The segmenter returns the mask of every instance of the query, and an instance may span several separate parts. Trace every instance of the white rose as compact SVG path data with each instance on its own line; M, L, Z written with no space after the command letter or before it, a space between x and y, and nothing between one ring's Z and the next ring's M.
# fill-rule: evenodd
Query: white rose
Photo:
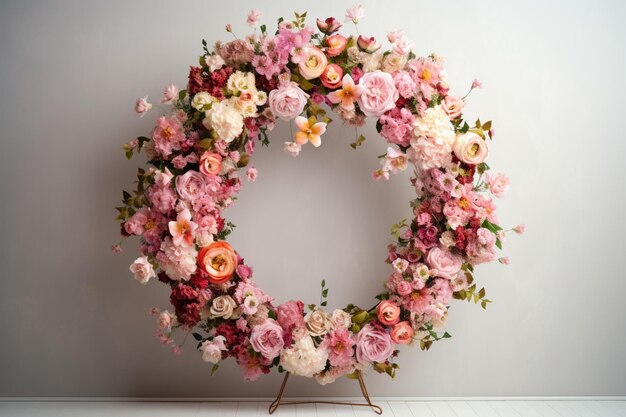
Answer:
M439 241L444 247L449 248L455 245L456 241L454 233L451 231L447 231L443 232L439 240Z
M232 104L230 101L226 100L215 104L206 112L206 116L202 124L208 129L214 129L216 132L218 137L228 143L232 142L236 138L243 132L243 117Z
M144 285L149 281L149 279L156 276L153 267L148 260L146 256L138 257L129 268L134 275L134 278L139 282Z
M212 104L219 101L215 97L211 96L208 92L203 91L196 94L192 100L191 105L193 108L199 111L203 111L207 108Z
M222 295L224 296L219 296L214 299L210 308L209 313L211 318L219 318L230 319L233 315L234 311L237 306L236 303L231 296L227 295Z
M337 309L332 312L330 319L331 324L333 329L346 328L351 327L351 316L347 312Z
M312 336L321 336L325 334L330 330L331 326L327 313L319 309L315 309L307 314L304 318L305 323L307 328Z

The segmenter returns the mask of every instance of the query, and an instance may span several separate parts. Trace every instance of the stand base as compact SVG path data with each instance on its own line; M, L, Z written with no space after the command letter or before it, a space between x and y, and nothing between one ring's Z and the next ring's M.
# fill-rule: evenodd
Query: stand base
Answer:
M277 410L279 406L284 405L307 404L327 404L338 405L355 406L370 407L376 414L381 415L383 411L381 407L372 403L366 388L362 375L360 371L356 371L357 380L358 380L361 391L366 403L335 402L331 401L282 401L285 389L290 373L286 373L282 383L277 397L270 405L268 410L270 415L272 414Z

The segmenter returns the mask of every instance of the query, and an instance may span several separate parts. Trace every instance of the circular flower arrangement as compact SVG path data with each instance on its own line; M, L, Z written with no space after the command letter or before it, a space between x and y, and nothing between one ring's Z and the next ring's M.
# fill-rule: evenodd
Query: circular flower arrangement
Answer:
M242 368L245 380L252 380L273 368L312 378L323 384L369 367L394 377L398 344L417 344L423 349L450 335L442 330L452 298L486 305L490 302L472 280L475 265L497 260L506 265L508 258L496 255L507 233L498 225L492 196L499 197L509 188L507 176L491 171L485 162L493 132L490 122L468 125L462 114L467 98L451 94L440 56L416 57L402 30L388 33L391 50L383 51L377 39L338 34L342 24L338 19L317 20L317 31L305 23L306 14L296 14L293 21L279 19L277 31L272 36L263 25L256 31L261 12L251 11L247 20L255 34L225 43L218 42L211 51L203 40L204 52L197 65L190 68L187 89L180 91L173 85L166 86L161 103L172 107L159 117L149 137L141 136L124 146L128 158L142 149L148 161L148 169L139 169L135 192L123 192L123 205L118 208L122 236L141 236L141 255L129 268L142 285L155 277L170 288L173 311L154 309L160 340L179 353L180 347L171 336L177 329L194 336L203 360L214 364L213 373L221 360L232 356ZM410 202L413 217L391 227L395 243L389 246L386 261L392 268L375 305L369 309L352 305L329 312L324 310L328 291L323 280L321 304L305 306L301 300L274 305L273 298L254 284L252 269L226 240L235 226L221 215L233 202L242 185L242 169L250 182L258 175L250 160L258 142L267 146L276 118L294 122L296 130L293 140L285 143L285 151L295 157L308 142L317 148L330 120L326 113L328 106L349 126L362 126L368 116L376 118L378 131L390 144L372 178L381 179L408 168L415 169L411 182L417 197ZM347 9L345 21L357 24L364 14L360 5ZM152 107L146 97L137 100L135 111L143 117ZM351 146L356 149L365 138L360 135ZM482 85L475 79L469 92ZM510 230L523 233L523 225Z

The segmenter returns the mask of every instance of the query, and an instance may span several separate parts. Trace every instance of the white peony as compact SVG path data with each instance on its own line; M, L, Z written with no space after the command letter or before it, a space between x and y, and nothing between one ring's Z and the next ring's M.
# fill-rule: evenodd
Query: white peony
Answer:
M215 104L206 112L206 116L202 124L208 129L214 129L216 132L218 137L228 143L232 142L236 138L243 132L243 116L233 105L228 99Z
M205 62L211 72L215 71L217 69L222 68L225 64L225 62L221 56L217 54L213 54L215 55L209 55L205 58Z
M324 370L328 357L328 353L325 349L321 348L316 349L311 336L306 336L296 341L291 348L284 350L281 354L280 365L287 371L295 375L310 377Z
M415 162L417 166L423 170L447 166L451 161L451 153L456 139L454 128L447 115L440 105L427 109L422 116L416 119L414 123L414 133L415 137L411 140L411 148L406 152L410 159Z

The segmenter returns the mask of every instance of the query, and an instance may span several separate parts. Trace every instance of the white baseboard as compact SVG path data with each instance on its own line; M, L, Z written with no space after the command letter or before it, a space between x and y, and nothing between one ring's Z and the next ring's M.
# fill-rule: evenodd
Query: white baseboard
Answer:
M179 397L0 397L0 402L269 402L273 401L275 397L193 397L189 398ZM475 396L471 397L372 397L372 401L400 401L404 402L419 401L626 401L626 396ZM362 397L284 397L284 401L322 401L326 400L358 402L364 401Z

